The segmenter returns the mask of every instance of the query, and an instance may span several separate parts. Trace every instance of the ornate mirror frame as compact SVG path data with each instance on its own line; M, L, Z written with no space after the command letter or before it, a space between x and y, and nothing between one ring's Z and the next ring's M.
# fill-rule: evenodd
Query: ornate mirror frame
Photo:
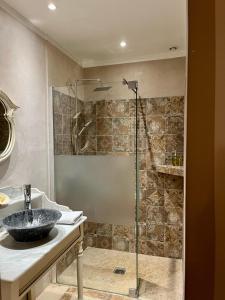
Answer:
M5 149L0 155L0 163L7 159L11 154L15 144L15 131L14 114L15 110L19 108L19 107L14 104L4 92L0 90L0 101L3 105L5 108L5 118L9 125L9 136L7 145Z

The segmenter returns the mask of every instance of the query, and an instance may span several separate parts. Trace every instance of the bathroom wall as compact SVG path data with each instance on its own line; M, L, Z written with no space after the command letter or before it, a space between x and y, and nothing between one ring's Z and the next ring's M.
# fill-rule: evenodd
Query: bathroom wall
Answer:
M101 78L103 82L109 81L112 88L105 92L92 92L98 84L84 86L84 98L79 103L79 109L82 113L81 117L85 122L92 120L91 124L87 130L82 143L89 141L89 146L84 154L95 155L115 154L120 155L132 155L134 151L134 130L135 126L133 94L126 87L121 84L121 78L136 79L140 81L139 87L140 95L149 93L148 97L140 99L139 114L139 139L138 146L140 154L141 198L140 208L141 212L140 225L141 232L140 243L140 253L178 258L182 257L183 203L183 177L165 175L155 172L154 165L159 164L171 164L171 155L174 150L183 153L184 114L185 74L185 58L170 60L122 65L98 67L83 70L86 78ZM116 224L86 223L85 246L92 246L133 252L135 248L134 228L130 226L120 226ZM59 91L54 91L53 103L54 107L55 154L71 155L73 151L71 141L72 116L75 112L74 98ZM154 83L151 89L149 82ZM179 92L176 97L173 91ZM156 95L153 99L152 95Z
M129 80L138 80L139 92L142 99L139 109L139 132L140 138L138 144L140 154L141 200L140 208L141 212L140 228L141 232L139 249L140 253L170 257L182 258L183 232L183 178L154 172L154 164L171 164L171 152L175 150L182 153L184 141L184 97L175 97L185 95L185 57L165 60L97 67L84 69L84 78L99 78L104 82L111 82L113 88L108 92L107 101L97 101L95 105L92 101L85 103L84 110L90 114L87 119L94 119L93 113L96 117L96 123L92 125L88 138L90 141L89 154L104 154L110 152L125 153L131 151L134 129L134 122L130 118L135 110L131 99L129 105L127 100L134 96L119 83L123 77ZM134 228L100 224L87 224L86 231L86 244L134 252ZM91 89L86 89L85 100L100 100L101 96L97 96ZM117 114L112 115L112 111L106 112L114 107ZM91 135L96 129L96 136Z
M140 216L139 221L140 226L139 249L139 253L151 255L179 258L182 258L183 235L183 181L183 177L162 174L155 171L155 166L162 164L171 164L171 157L173 150L183 154L184 140L184 97L178 96L176 97L148 98L139 99L138 128L138 147L140 182L140 198L139 212ZM134 113L135 111L134 100L130 99L124 100L104 100L93 102L84 102L83 110L84 116L88 120L92 119L92 125L89 129L86 139L91 143L85 154L94 155L105 155L109 154L118 155L134 155L135 122ZM135 238L133 226L123 226L115 224L101 224L87 222L86 227L85 246L90 246L124 251L135 252Z
M16 125L16 143L11 157L4 162L0 164L0 186L14 185L21 185L25 183L29 183L48 194L49 190L48 149L47 107L48 91L48 86L53 85L65 85L67 81L82 77L82 68L64 54L57 49L0 8L0 89L6 93L19 108L16 113L15 121ZM38 295L49 282L50 278L50 273L46 277L37 284L36 289Z
M155 171L155 165L162 164L171 164L171 156L173 151L183 153L184 135L184 96L175 97L147 98L139 99L138 115L139 129L138 151L140 162L140 185L141 189L140 214L140 243L139 252L143 254L178 258L182 258L183 234L183 177L160 174ZM93 155L134 155L135 121L135 104L133 99L117 99L117 100L79 101L79 109L82 113L80 117L86 121L93 120L84 137L83 145L89 140L89 145L84 154ZM107 224L88 222L85 228L85 247L88 246L134 252L135 248L135 242L134 227L127 225ZM75 112L75 98L55 90L53 94L55 150L55 155L69 155L73 154L71 139L72 117Z
M48 82L49 86L65 86L68 81L73 81L77 79L83 78L83 68L73 60L71 59L55 47L48 42L47 42L48 64Z
M165 97L177 95L185 95L185 58L176 58L170 59L134 63L122 64L108 66L85 68L84 73L85 78L100 78L104 82L121 82L124 77L127 80L138 80L140 95L144 98ZM121 98L124 95L120 93L128 91L122 87L122 92L118 84L116 89L113 90L116 92L111 94L112 98L117 99Z
M0 87L13 101L16 105L20 107L16 113L16 141L15 148L10 158L0 165L0 186L13 185L20 185L28 182L44 191L48 191L47 150L46 113L47 93L46 61L45 52L45 43L42 39L25 27L12 17L0 9L0 42L1 46L0 53L0 68L1 72L0 81Z
M48 144L47 136L48 132L47 123L47 103L48 85L65 85L67 81L82 77L82 68L64 54L19 22L13 17L0 8L0 68L1 72L0 81L0 89L4 91L20 108L16 113L16 143L11 157L0 165L0 186L13 185L20 185L28 182L42 190L48 193L49 189L48 184L49 175L48 168Z

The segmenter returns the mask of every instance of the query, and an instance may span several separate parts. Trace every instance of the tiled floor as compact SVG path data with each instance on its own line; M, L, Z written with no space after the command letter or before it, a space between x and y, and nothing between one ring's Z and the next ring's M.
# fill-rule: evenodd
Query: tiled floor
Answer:
M121 251L92 248L87 248L84 253L84 286L90 288L85 290L85 300L99 299L112 300L119 300L132 299L128 297L112 294L108 292L120 294L128 295L129 288L135 288L136 277L135 258L135 254ZM140 300L182 300L182 260L143 255L139 255L139 276L141 280ZM76 285L76 266L74 262L62 273L58 279L59 285L50 285L37 300L72 300L76 299L76 288L73 286ZM126 271L125 275L114 274L113 269L117 266L125 267ZM105 291L107 292L100 292L95 290Z

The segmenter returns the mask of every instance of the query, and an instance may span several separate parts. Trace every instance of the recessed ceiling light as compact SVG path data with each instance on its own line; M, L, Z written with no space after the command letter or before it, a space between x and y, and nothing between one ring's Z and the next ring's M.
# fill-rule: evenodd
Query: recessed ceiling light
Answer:
M123 48L127 46L125 45L127 45L125 41L121 41L120 44L120 46Z
M49 3L48 6L49 10L53 10L52 11L56 10L56 5L53 3Z

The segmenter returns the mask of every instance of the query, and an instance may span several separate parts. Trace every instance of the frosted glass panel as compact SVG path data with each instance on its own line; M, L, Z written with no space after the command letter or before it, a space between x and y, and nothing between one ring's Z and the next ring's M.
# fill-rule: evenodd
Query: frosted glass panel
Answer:
M55 158L55 189L56 201L61 204L68 206L74 210L83 210L89 221L99 223L105 223L126 225L135 223L135 177L134 158L131 156L95 155L72 156L66 155L57 155Z

